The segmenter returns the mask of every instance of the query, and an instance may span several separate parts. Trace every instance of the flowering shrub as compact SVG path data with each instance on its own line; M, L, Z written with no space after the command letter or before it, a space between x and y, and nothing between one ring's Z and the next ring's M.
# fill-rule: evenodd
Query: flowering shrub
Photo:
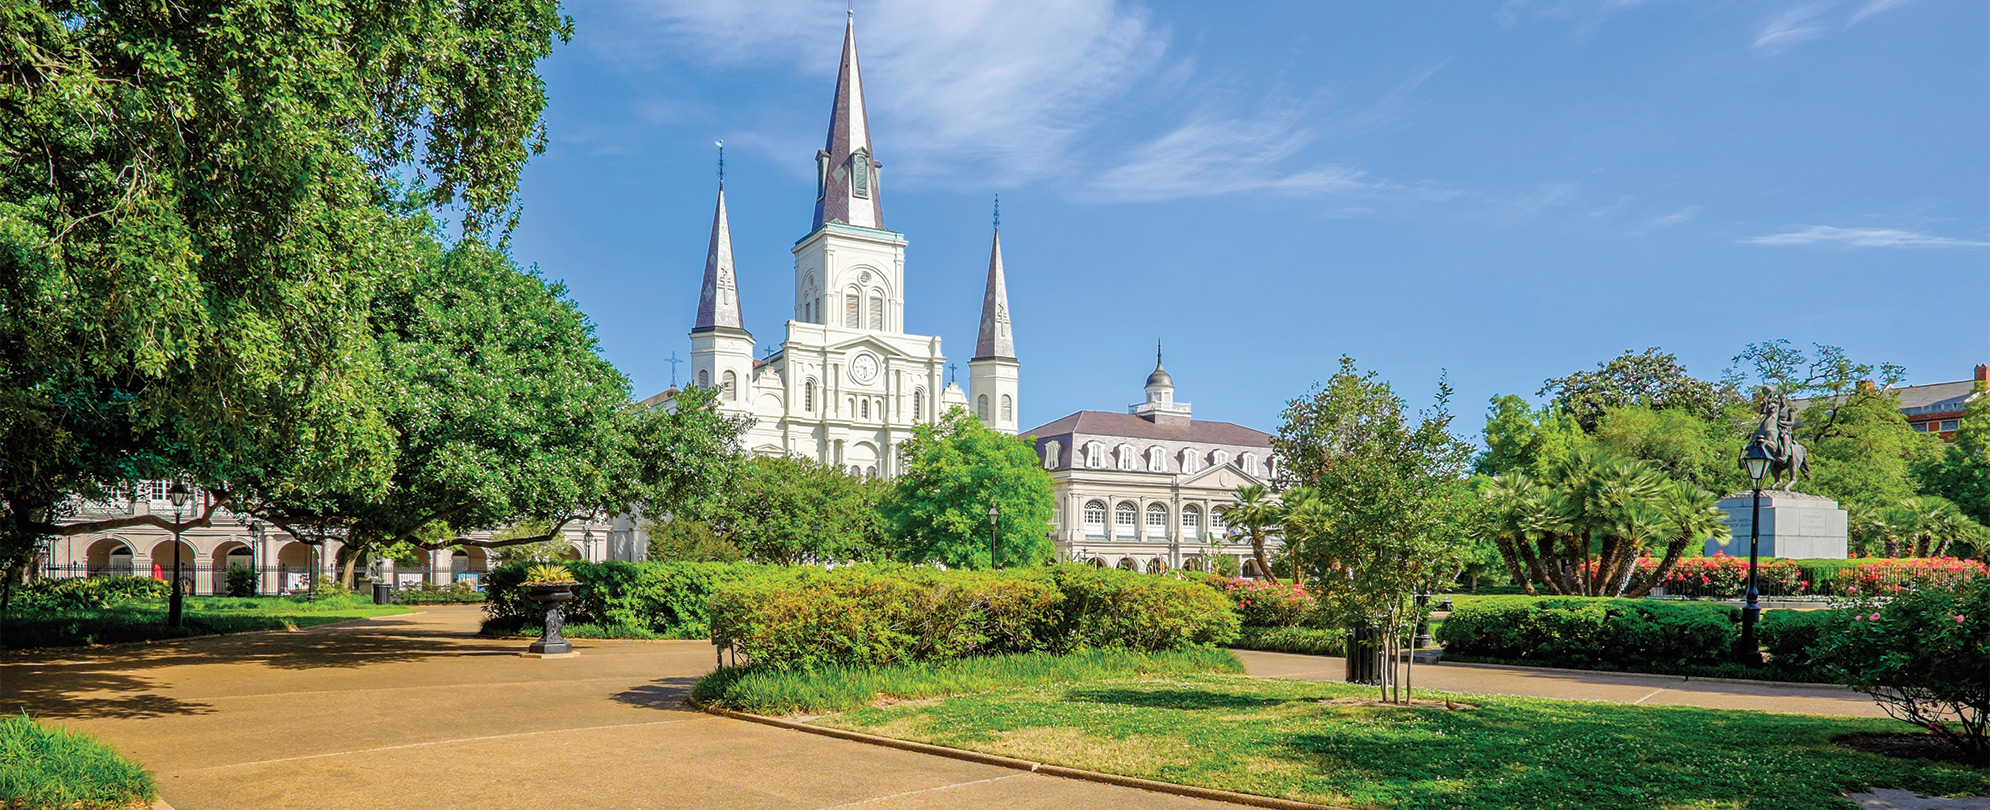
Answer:
M1669 595L1697 597L1730 598L1740 597L1745 593L1748 570L1748 558L1730 556L1718 551L1714 556L1680 559L1671 573L1660 582ZM1789 559L1771 558L1758 561L1758 589L1763 596L1805 595L1812 592L1812 584L1801 566ZM1651 557L1640 558L1638 565L1641 571L1649 571L1657 563Z
M1300 625L1316 605L1316 598L1302 587L1291 584L1277 584L1266 581L1224 578L1215 581L1237 607L1243 625L1255 627L1291 627Z
M1990 682L1990 596L1990 579L1978 564L1972 574L1954 566L1918 566L1950 570L1949 576L1931 576L1916 586L1881 595L1870 593L1835 613L1839 618L1810 651L1814 664L1837 680L1871 695L1890 716L1921 726L1950 742L1979 765L1990 765Z
M1948 557L1932 558L1880 559L1838 573L1836 582L1838 593L1855 598L1883 596L1932 587L1946 588L1990 577L1990 565L1970 560Z

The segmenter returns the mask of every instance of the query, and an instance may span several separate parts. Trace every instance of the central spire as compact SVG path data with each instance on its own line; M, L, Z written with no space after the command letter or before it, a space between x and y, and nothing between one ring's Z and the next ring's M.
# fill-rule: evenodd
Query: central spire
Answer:
M867 228L884 229L877 179L878 168L869 138L867 118L854 35L854 13L847 22L830 123L824 149L818 152L818 201L811 230L818 230L830 222Z

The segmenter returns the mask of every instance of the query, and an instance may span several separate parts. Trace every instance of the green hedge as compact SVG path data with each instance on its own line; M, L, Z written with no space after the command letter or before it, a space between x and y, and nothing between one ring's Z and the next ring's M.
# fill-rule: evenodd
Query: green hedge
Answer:
M1345 653L1346 631L1319 629L1304 627L1272 627L1247 625L1242 627L1238 639L1230 644L1232 648L1276 652L1339 656Z
M661 638L704 638L710 635L708 606L712 592L719 586L777 574L782 569L745 563L627 562L590 563L568 562L563 564L579 583L574 587L576 598L565 606L566 623L641 628ZM526 597L520 585L528 564L518 562L497 568L486 579L487 628L498 633L510 631L540 621L543 611Z
M1758 627L1758 641L1769 656L1768 665L1783 678L1805 680L1829 680L1818 667L1817 654L1823 641L1848 620L1843 610L1776 610L1764 612Z
M1574 668L1620 668L1664 672L1678 667L1711 666L1728 660L1738 636L1738 608L1725 604L1665 602L1639 599L1491 597L1465 603L1452 612L1436 633L1448 660L1495 660Z
M1203 583L1076 565L987 572L962 572L887 566L848 566L829 571L801 567L721 586L711 597L714 642L734 646L758 666L779 670L811 670L833 666L882 666L983 655L1107 648L1160 651L1226 643L1238 635L1238 618L1228 599Z

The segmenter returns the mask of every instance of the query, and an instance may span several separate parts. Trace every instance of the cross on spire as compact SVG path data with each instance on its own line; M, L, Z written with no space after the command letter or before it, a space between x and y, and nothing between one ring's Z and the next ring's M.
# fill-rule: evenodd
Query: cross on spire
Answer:
M677 357L674 351L665 361L671 364L672 374L670 387L675 388L678 386L677 373L677 365L685 361Z
M721 190L723 189L725 170L723 147L723 140L717 140L716 144L718 151L718 162L717 167L718 183Z

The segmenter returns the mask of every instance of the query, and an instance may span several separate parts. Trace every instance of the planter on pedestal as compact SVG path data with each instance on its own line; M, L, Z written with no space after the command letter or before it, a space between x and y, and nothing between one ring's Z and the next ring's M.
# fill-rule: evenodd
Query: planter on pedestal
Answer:
M535 655L564 655L573 653L572 644L560 635L563 624L562 604L575 598L571 587L576 583L533 583L524 585L527 597L544 608L546 612L542 637L528 645L528 653Z

